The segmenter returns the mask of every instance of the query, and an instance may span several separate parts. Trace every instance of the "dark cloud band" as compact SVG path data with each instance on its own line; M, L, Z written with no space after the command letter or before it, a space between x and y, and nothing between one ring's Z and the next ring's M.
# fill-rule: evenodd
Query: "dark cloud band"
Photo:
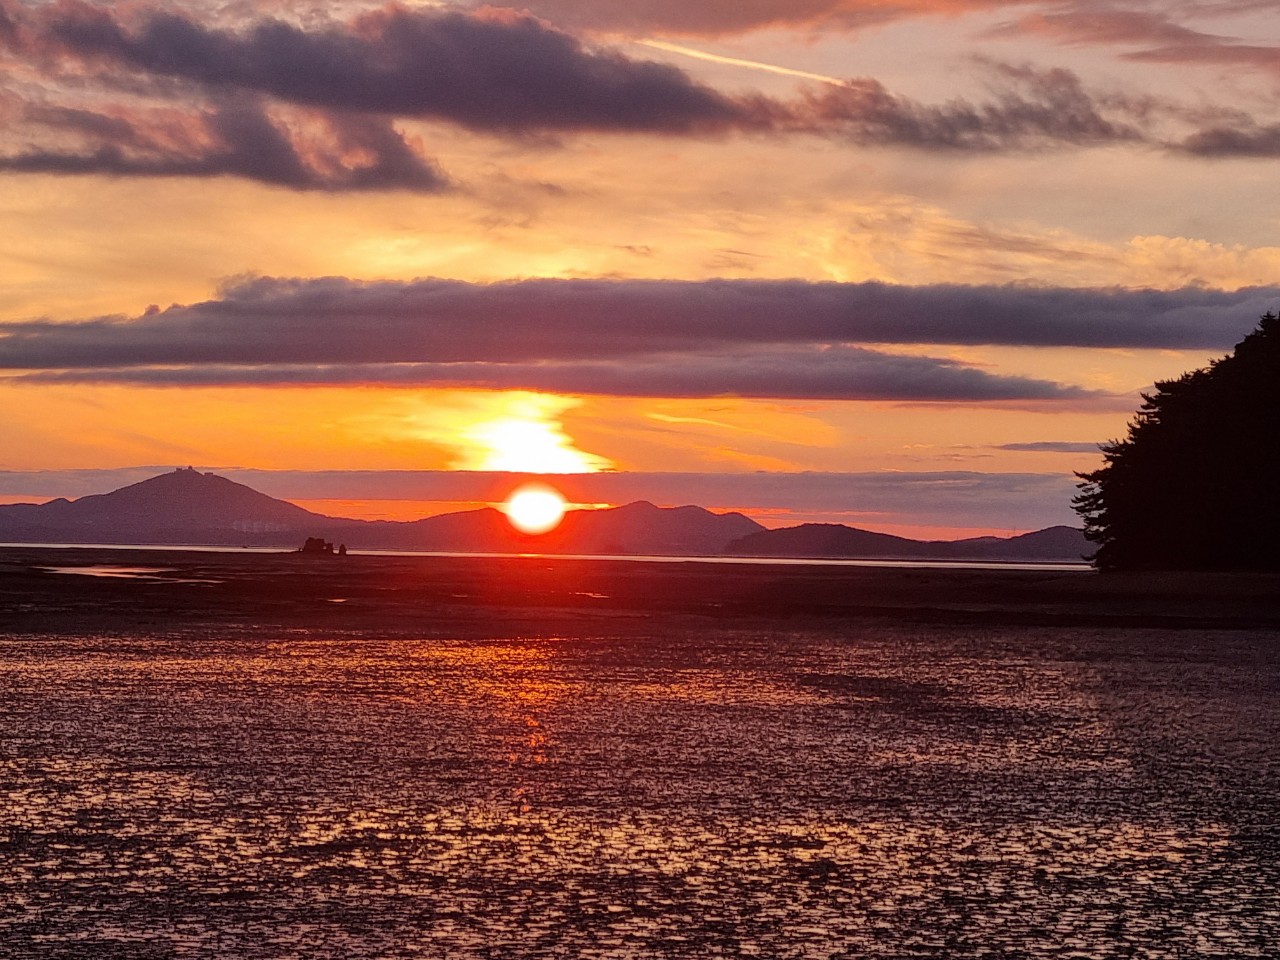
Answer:
M725 353L778 345L970 344L1110 348L1224 350L1280 301L1280 287L1250 288L1232 292L1194 287L1171 291L950 285L906 286L790 280L630 281L538 279L487 284L435 279L371 282L332 277L307 280L260 278L229 285L216 300L152 310L137 318L103 318L79 322L28 321L0 325L0 368L21 369L191 365L600 362L676 353Z
M108 9L70 0L22 17L11 9L11 20L21 25L10 45L32 56L71 58L90 68L96 65L186 81L212 91L252 91L294 104L353 112L444 120L473 129L507 133L524 131L615 130L683 133L739 126L746 121L745 105L697 83L674 67L587 48L580 41L529 16L506 12L473 14L412 10L394 6L362 15L352 22L307 30L282 20L262 19L239 31L217 29L156 7L129 24Z
M1095 402L1103 398L1092 392L1039 379L997 375L940 358L895 356L868 349L847 348L758 350L742 355L692 355L608 362L290 365L97 368L43 372L19 376L21 382L83 382L157 386L292 386L347 385L444 386L504 390L525 390L586 395L681 398L724 397L824 400L873 400L911 402Z
M947 285L912 287L791 281L526 280L485 285L443 280L363 282L340 278L297 280L259 278L232 285L218 299L122 318L69 322L35 321L0 324L0 370L25 371L24 380L195 386L352 384L441 385L626 396L802 398L839 400L1100 402L1103 397L1077 387L1037 379L996 375L951 360L888 353L877 344L950 344L1106 348L1227 348L1280 300L1280 287L1229 292L1192 288L1174 291L1089 290Z
M145 113L117 109L112 115L79 108L31 107L25 113L26 126L49 133L58 144L0 156L0 170L53 174L94 174L125 177L173 176L196 177L234 176L298 190L341 191L400 189L434 193L448 188L446 177L403 138L387 118L317 112L301 119L307 128L306 147L299 146L300 135L268 112L255 96L227 95L214 106L166 117L164 124L149 123ZM67 137L76 145L64 146Z

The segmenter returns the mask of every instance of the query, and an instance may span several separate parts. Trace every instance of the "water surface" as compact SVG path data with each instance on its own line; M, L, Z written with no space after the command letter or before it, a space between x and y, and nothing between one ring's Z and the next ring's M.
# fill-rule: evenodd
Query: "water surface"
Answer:
M1280 940L1280 670L1275 633L948 627L854 622L799 631L615 617L570 636L312 636L303 630L257 635L170 631L122 636L0 637L0 957L325 957L1269 957Z

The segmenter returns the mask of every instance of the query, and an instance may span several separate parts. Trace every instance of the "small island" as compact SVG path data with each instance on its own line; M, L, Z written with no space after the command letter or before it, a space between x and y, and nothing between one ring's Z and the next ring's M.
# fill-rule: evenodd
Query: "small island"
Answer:
M345 542L337 546L321 537L308 537L302 546L295 552L306 555L344 556L348 553Z

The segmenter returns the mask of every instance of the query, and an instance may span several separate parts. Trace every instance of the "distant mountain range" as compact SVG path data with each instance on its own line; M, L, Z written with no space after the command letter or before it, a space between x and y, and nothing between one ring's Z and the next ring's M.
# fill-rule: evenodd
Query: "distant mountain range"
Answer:
M726 552L732 555L762 557L854 558L1027 561L1058 560L1080 560L1094 549L1079 528L1058 526L1007 538L989 536L951 541L922 541L833 524L804 524L795 527L761 531L748 535L729 544Z
M352 550L400 550L481 553L508 553L845 558L1047 560L1078 560L1091 549L1080 530L1056 527L1017 537L924 542L837 525L811 524L771 531L739 513L718 514L696 506L663 508L641 501L610 509L571 511L554 531L537 536L518 533L499 510L491 508L447 514L406 522L353 520L317 514L220 476L185 468L103 494L39 504L0 505L0 541L23 543L97 543L299 547L309 536L344 543Z
M116 543L299 547L309 537L318 537L356 549L494 553L516 552L702 555L720 553L729 542L764 528L738 513L718 514L693 506L664 510L644 501L606 510L569 512L556 530L536 537L517 532L500 511L491 508L441 515L408 522L368 521L320 515L217 475L187 468L168 473L104 494L41 504L0 505L0 542Z

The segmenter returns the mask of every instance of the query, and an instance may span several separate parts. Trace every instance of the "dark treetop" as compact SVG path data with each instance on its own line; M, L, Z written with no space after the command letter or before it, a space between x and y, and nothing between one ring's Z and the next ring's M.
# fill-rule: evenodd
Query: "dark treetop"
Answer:
M1098 470L1081 476L1081 493L1073 503L1086 522L1086 535L1099 545L1094 560L1101 569L1280 569L1280 501L1276 487L1280 458L1280 316L1268 312L1256 330L1237 345L1232 354L1171 381L1158 383L1129 425L1127 437L1104 445L1105 465Z

